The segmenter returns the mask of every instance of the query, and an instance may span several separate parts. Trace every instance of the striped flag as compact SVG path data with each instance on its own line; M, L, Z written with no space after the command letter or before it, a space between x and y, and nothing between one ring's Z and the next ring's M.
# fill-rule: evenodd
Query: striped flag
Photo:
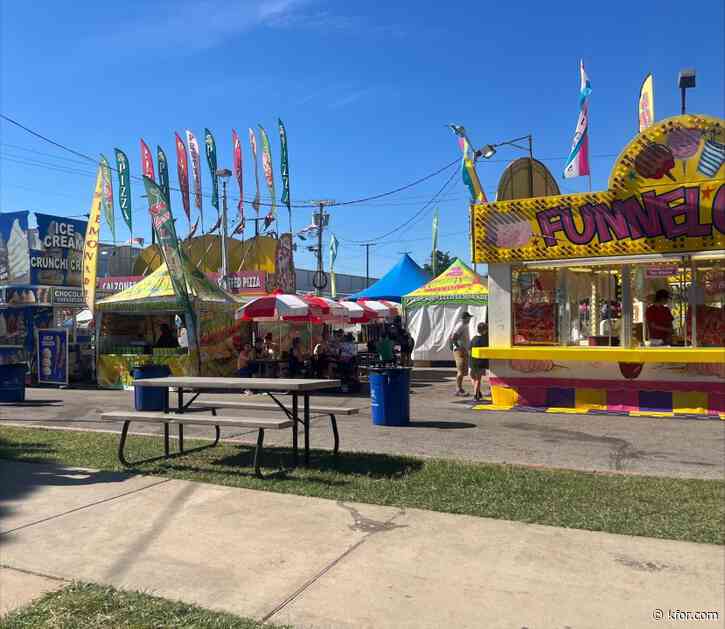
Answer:
M563 174L564 178L572 178L580 176L590 175L589 158L588 131L588 98L592 90L590 81L585 71L582 59L580 62L580 95L579 99L580 107L580 111L570 153L567 159Z

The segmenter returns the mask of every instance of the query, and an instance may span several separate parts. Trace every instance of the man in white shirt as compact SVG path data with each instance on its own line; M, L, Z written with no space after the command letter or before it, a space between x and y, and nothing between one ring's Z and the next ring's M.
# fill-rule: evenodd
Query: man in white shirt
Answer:
M472 316L467 312L463 312L460 323L456 327L450 339L451 348L453 351L457 371L456 382L457 387L456 396L463 396L467 395L463 388L463 380L468 372L468 355L470 342L469 323Z

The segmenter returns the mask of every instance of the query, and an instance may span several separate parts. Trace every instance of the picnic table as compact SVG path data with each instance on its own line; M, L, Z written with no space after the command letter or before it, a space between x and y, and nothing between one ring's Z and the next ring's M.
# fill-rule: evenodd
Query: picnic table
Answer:
M165 414L170 411L182 415L202 393L242 393L249 390L268 395L292 421L292 440L294 463L298 462L298 427L301 423L304 427L305 465L309 465L310 403L310 395L317 391L340 387L340 380L312 379L249 378L197 377L172 376L168 377L141 379L134 380L134 386L145 386L175 388L177 392L177 404L175 408L164 409ZM291 408L287 408L275 395L290 394L292 398ZM302 418L300 418L299 399L302 395ZM184 423L178 423L181 439ZM185 393L191 394L191 399L185 402L184 397Z

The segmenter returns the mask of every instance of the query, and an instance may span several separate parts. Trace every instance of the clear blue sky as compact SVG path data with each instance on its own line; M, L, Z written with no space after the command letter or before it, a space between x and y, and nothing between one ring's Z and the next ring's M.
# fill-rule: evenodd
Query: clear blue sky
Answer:
M562 181L560 175L576 122L579 83L578 60L582 56L592 82L590 143L592 159L594 189L603 189L614 157L635 132L635 99L646 71L654 72L657 118L679 113L678 70L695 66L698 86L689 93L689 111L723 115L723 0L635 2L491 2L429 3L404 1L353 3L307 0L64 2L25 2L2 0L0 43L0 111L83 153L112 155L115 146L127 151L133 174L140 174L139 137L154 149L160 143L169 157L172 186L177 184L173 133L189 128L201 139L206 126L216 135L220 166L231 167L231 128L243 133L246 197L253 192L246 128L262 123L270 134L277 178L279 154L276 119L281 116L288 129L292 201L324 198L348 200L392 189L436 170L458 156L457 143L445 123L463 123L478 146L533 132L535 154L549 166L566 193L586 189L586 179ZM93 167L2 122L0 142L0 210L27 209L75 217L88 211L93 189ZM446 180L447 172L419 186L383 201L334 209L330 229L341 240L337 270L365 274L364 248L344 242L378 237L415 214ZM431 208L417 221L373 250L372 273L380 276L407 249L421 265L430 251ZM458 176L440 200L440 247L467 259L467 194ZM479 175L490 198L507 160L520 156L516 149L501 149L495 160L480 165ZM134 219L149 239L148 215L139 182L133 188ZM310 211L297 208L292 219L296 230L310 223ZM187 232L178 194L171 201L183 233ZM298 251L297 266L312 267L310 254ZM210 191L208 169L203 161L205 193ZM118 238L129 237L119 218ZM286 209L280 208L280 222L287 229ZM206 217L213 212L206 198Z

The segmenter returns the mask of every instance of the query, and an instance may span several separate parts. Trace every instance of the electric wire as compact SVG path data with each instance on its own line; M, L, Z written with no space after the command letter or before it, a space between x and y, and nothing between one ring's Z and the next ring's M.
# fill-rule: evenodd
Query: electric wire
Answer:
M450 168L459 162L461 158L456 159L437 170L427 175L412 182L399 187L393 190L357 199L339 202L333 202L328 206L343 206L357 204L390 196L411 188L420 184L432 178ZM80 152L50 138L28 127L4 114L0 113L0 118L11 124L40 139L72 154L82 158L89 162L96 164L99 162L89 155ZM300 208L308 208L317 204L309 202L304 204L291 204L291 207ZM277 203L267 203L259 201L259 205L267 207L277 206ZM131 174L130 178L139 181L144 180L140 177ZM169 186L170 190L181 192L179 188ZM251 204L253 199L242 199L247 203ZM115 168L109 164L110 169L117 172ZM205 195L208 199L211 195ZM237 198L231 200L239 200L238 196Z

